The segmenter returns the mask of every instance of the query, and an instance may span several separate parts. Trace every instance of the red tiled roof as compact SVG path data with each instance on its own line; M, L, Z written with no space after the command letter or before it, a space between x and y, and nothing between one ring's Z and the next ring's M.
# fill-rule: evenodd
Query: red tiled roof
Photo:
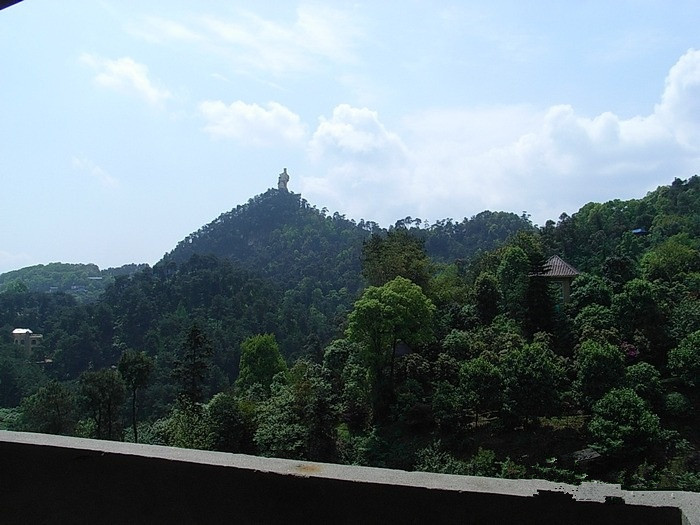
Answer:
M552 255L547 261L544 266L544 272L541 274L545 277L574 277L580 274L580 272L572 266L556 255Z

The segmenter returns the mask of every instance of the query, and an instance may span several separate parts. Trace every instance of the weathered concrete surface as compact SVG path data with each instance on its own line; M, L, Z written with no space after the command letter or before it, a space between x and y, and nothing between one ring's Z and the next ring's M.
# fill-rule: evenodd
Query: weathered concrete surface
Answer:
M590 483L575 486L538 480L515 480L434 474L263 458L241 455L24 433L0 432L0 523L454 523L482 523L653 524L700 524L700 494L681 492L629 492L615 485Z

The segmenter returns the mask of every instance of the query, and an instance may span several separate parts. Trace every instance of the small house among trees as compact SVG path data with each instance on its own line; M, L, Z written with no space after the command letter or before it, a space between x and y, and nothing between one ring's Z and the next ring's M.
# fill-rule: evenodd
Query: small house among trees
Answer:
M12 331L12 333L14 344L22 346L26 355L29 356L34 348L41 345L43 338L43 334L34 334L31 329L21 328L17 328Z
M539 276L544 277L549 281L561 287L561 299L564 304L568 303L570 299L571 282L581 273L578 270L557 255L552 255L546 262L543 268L543 272Z

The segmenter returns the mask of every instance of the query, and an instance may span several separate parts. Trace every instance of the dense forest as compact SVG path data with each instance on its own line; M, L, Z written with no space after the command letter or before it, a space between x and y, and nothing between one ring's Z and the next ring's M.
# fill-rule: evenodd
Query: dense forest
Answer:
M447 219L431 224L407 216L386 229L373 222L355 221L313 206L294 193L273 189L226 213L183 240L155 266L133 265L104 273L92 265L46 265L0 275L0 428L413 470L573 482L594 479L621 483L626 487L700 491L700 430L696 423L700 371L700 178L696 176L658 188L641 199L587 204L577 212L535 227L526 215L487 211L460 221ZM547 277L547 259L556 254L581 272L572 282L569 301ZM12 330L25 327L44 336L41 344L29 349L13 343ZM101 289L76 295L73 282L86 278Z

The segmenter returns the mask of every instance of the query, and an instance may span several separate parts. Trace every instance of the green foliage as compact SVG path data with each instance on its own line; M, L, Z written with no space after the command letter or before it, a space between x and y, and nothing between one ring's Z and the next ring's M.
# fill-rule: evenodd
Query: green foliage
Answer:
M504 250L500 264L497 271L497 276L503 301L504 309L511 318L521 321L525 319L526 315L526 306L525 302L529 283L530 265L530 261L525 251L521 248L517 246L508 246Z
M610 308L597 304L591 304L582 308L575 318L573 325L579 341L595 341L602 344L612 344L619 343L620 336L616 328L616 323L615 318Z
M566 482L580 481L582 473L564 468L559 459L591 442L619 459L596 465L596 477L642 487L676 488L697 486L691 454L698 444L692 417L697 400L700 273L696 261L700 232L700 179L695 177L659 189L638 200L592 203L539 229L531 225L526 215L486 212L461 222L445 219L431 225L406 217L387 232L371 221L357 223L312 207L298 195L272 190L225 214L187 238L155 266L100 273L105 291L99 300L84 303L89 294L40 293L21 275L0 276L0 405L19 405L1 426L174 445L403 468L423 464L432 470L513 477L534 476ZM555 253L585 272L574 282L570 305L555 305L547 280L536 277L548 255ZM121 430L122 407L108 416L109 379L92 377L106 368L131 392L132 428ZM44 343L30 359L16 352L10 334L18 326L44 334ZM267 365L254 362L246 349L259 345L270 350ZM594 407L588 436L576 393ZM653 412L659 412L674 431L662 431ZM363 289L362 246L366 278L380 286ZM150 367L139 359L155 363L147 381L140 372ZM80 413L71 390L83 393ZM689 440L688 450L679 452L680 437ZM648 236L631 233L634 228L646 228ZM425 448L438 435L443 443ZM194 320L200 335L191 339Z
M652 407L660 407L663 394L663 388L661 382L661 375L658 369L649 363L643 362L628 366L625 370L624 379L624 385L633 390Z
M86 414L91 418L94 425L94 435L85 437L94 437L100 439L117 439L121 437L121 409L126 397L126 393L124 381L119 373L112 369L103 369L96 371L86 371L79 377L79 385L80 401Z
M122 355L118 364L118 369L127 387L131 391L132 399L132 422L133 438L134 442L138 442L137 411L137 391L146 387L154 367L154 361L143 352L137 352L128 348Z
M27 358L17 351L19 346L9 344L0 346L0 407L16 407L23 398L33 393L41 386L47 382L46 376L40 365L27 361Z
M459 475L467 475L468 468L465 462L458 460L448 452L441 450L441 443L437 441L418 452L416 460L415 470L419 471Z
M662 437L662 433L658 416L650 410L644 400L631 389L627 388L612 389L593 406L593 416L588 426L594 448L605 455L623 457L631 457L644 452L653 446L658 445Z
M358 432L366 430L374 419L373 398L374 377L370 370L362 363L359 353L352 355L345 366L342 373L341 399L339 408L343 419L352 431Z
M576 387L582 399L584 406L589 407L607 392L621 383L625 373L624 364L624 356L618 348L612 345L589 340L582 343L576 353Z
M641 260L641 265L644 276L650 280L676 281L682 279L687 273L700 270L700 252L698 248L699 244L697 240L693 240L686 232L672 236L651 250L645 253Z
M273 379L278 373L286 371L287 367L279 351L279 347L273 334L251 336L241 344L240 372L235 386L244 391L256 384L260 385L266 392L269 388Z
M675 348L670 351L668 355L668 367L673 375L680 378L688 385L692 387L700 384L700 330L689 335Z
M508 415L518 421L532 423L540 416L545 416L554 413L558 404L565 383L565 375L564 370L556 355L544 343L531 343L510 352L506 355L501 364L500 370L504 388L504 409Z
M201 403L203 396L204 383L209 371L211 358L213 354L212 342L195 322L190 329L182 345L179 359L176 361L173 375L180 385L180 396L190 404Z
M474 286L475 292L475 301L478 313L483 324L490 324L499 312L499 307L501 303L501 298L497 280L495 276L491 273L483 272L477 278Z
M425 289L430 278L429 261L421 239L412 235L405 228L398 228L388 232L386 237L375 234L362 245L362 273L370 286L381 286L399 276L409 280Z
M672 417L683 419L691 418L694 412L692 404L686 396L678 392L670 392L665 396L664 403L664 409L666 413Z
M598 305L608 307L611 305L613 290L606 280L598 276L591 274L582 273L573 280L570 299L572 307L576 310L592 305Z
M0 430L21 430L20 422L21 414L19 408L0 408Z
M508 458L503 461L497 461L495 451L479 447L476 453L467 461L458 459L448 452L442 449L441 441L435 441L428 446L422 449L416 454L415 470L422 471L449 474L513 478L525 477L525 468L517 464Z
M257 428L254 435L254 440L261 454L268 456L324 461L330 460L334 455L335 429L337 422L334 411L330 403L332 397L330 385L323 376L321 366L300 360L289 371L289 381L285 379L283 374L278 374L272 384L270 397L260 405L257 420Z
M637 277L637 265L635 260L632 256L626 255L621 256L610 256L605 259L601 268L601 274L611 286L614 291L618 291L625 283ZM638 247L638 240L628 232L624 232L621 243L622 245L627 240L632 240ZM635 256L641 249L634 249ZM623 252L629 252L629 249L623 249Z
M458 433L466 424L466 410L461 401L462 401L458 387L445 380L441 380L436 382L431 400L433 416L438 428L442 435L453 435Z
M496 366L482 355L474 359L467 361L461 366L459 374L459 386L463 403L474 412L475 420L475 425L478 425L478 415L486 412L500 409L502 402L502 383L500 371Z
M100 270L95 264L81 264L51 263L46 265L36 265L0 274L0 293L46 292L55 293L66 293L71 295L81 302L89 302L97 300L107 285L111 283L115 275L128 275L147 266L131 264L115 269Z
M237 397L229 393L219 392L206 404L207 421L210 429L209 444L213 450L240 453L250 453L254 452L253 443L254 422Z
M463 278L460 274L458 266L453 264L436 267L435 273L429 282L427 289L427 294L434 304L439 307L448 308L454 305L461 305L466 302L468 294L468 289Z
M38 389L36 393L23 399L20 406L19 429L26 431L68 435L72 434L76 421L76 403L74 395L67 386L57 381L52 381Z
M335 380L339 379L348 361L352 355L359 354L360 346L346 339L337 339L327 346L324 352L323 359L323 367L330 372Z
M700 330L700 302L697 298L697 294L700 290L695 290L695 296L690 293L676 304L671 314L669 330L669 334L672 340L677 343L692 333Z
M210 430L210 425L207 411L202 405L192 403L182 397L173 407L168 418L163 423L163 427L161 431L165 438L168 445L176 447L208 450L212 449L213 436Z
M147 384L153 369L154 364L153 359L146 355L145 352L138 352L128 348L122 355L118 364L118 369L128 388L134 392L139 389L144 388Z
M396 346L400 340L410 345L419 345L430 341L433 336L432 324L435 307L416 284L402 277L397 277L380 287L369 287L355 304L354 308L349 317L347 334L349 338L364 343L369 350L366 362L379 372L389 361L393 364Z
M445 337L442 342L442 348L451 356L456 359L465 359L474 357L486 349L483 347L477 346L479 341L476 340L475 334L462 330L452 329Z
M556 458L552 458L543 465L541 464L534 465L531 470L531 475L536 478L565 483L574 484L580 484L581 482L586 480L587 476L585 473L578 473L574 471L557 466L556 462Z
M634 332L639 330L653 344L652 348L661 348L665 343L665 331L658 328L665 325L666 320L665 309L665 302L662 297L660 287L644 279L633 279L624 285L621 292L613 297L612 309L622 336L628 340L632 339ZM647 356L658 360L658 355Z

